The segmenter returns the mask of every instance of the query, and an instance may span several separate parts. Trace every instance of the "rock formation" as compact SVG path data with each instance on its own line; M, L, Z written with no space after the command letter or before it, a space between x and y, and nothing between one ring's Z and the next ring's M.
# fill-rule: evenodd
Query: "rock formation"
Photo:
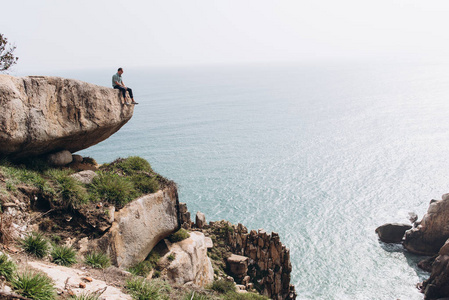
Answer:
M380 240L386 243L401 243L405 234L406 231L412 228L412 226L407 224L389 223L383 225L378 227L375 231L378 235Z
M144 260L156 244L162 239L166 237L180 228L178 209L178 197L176 187L172 186L153 194L146 195L131 202L123 208L115 213L114 220L111 227L107 233L97 241L97 246L108 253L111 258L112 263L122 268L127 268Z
M133 106L125 106L121 105L120 91L76 80L53 77L38 76L20 77L15 77L7 75L0 75L0 106L2 110L0 117L0 156L8 156L14 158L39 155L67 150L73 153L96 144L106 139L121 128L133 116Z
M190 237L180 242L169 245L169 252L161 259L168 261L169 265L166 268L168 279L172 282L180 284L192 283L201 287L205 287L214 281L214 273L211 262L207 254L207 250L211 243L210 238L205 237L203 233L199 232L191 232ZM168 257L172 257L173 260L170 263Z
M449 237L449 194L442 195L442 200L431 200L428 210L416 227L406 232L405 239L403 246L409 251L416 254L427 255L436 255Z

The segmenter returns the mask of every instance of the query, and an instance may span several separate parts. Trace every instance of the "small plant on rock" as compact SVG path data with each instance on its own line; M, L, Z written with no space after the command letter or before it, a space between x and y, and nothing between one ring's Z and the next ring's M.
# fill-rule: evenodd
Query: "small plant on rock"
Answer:
M190 237L190 235L185 229L181 228L176 232L167 237L170 242L174 243L179 242Z
M52 260L54 263L65 266L70 266L75 263L76 263L76 252L72 247L66 246L62 246L56 245L55 247L54 245L52 252L51 251Z
M14 262L10 260L8 256L7 255L2 253L1 255L0 253L0 275L4 276L6 279L6 280L10 281L13 277L13 275L16 269L16 266Z
M25 272L17 275L11 282L14 289L17 293L23 296L38 300L51 300L55 299L55 288L51 279L43 274L26 271Z
M37 257L37 258L41 258L47 255L49 248L48 242L47 241L43 236L42 234L35 232L28 234L22 241L22 248L28 253Z
M206 295L201 294L197 292L188 292L188 293L184 295L183 300L210 300L214 299L213 297L209 297Z
M48 176L55 182L57 194L60 196L63 202L62 204L68 208L73 209L77 208L81 204L87 203L89 198L88 199L88 194L84 186L80 182L73 178L69 176L69 171L56 169L51 169L46 172L47 177Z
M176 257L174 253L173 253L169 255L168 254L167 258L170 262L174 260L175 260Z
M94 268L102 269L106 268L110 265L110 261L109 257L105 254L101 252L98 252L95 251L88 253L85 258L85 264L86 264Z

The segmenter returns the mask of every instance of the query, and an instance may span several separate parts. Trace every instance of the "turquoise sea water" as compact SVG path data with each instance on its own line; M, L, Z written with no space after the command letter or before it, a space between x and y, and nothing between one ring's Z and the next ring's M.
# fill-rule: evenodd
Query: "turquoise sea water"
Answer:
M81 152L101 162L110 162L116 158L137 155L146 158L155 170L178 183L180 200L187 203L193 215L198 211L205 213L208 220L227 219L234 223L240 222L252 229L262 228L280 233L283 243L290 247L293 266L292 280L301 299L423 299L414 286L428 275L416 268L417 256L402 252L401 248L380 244L374 232L376 227L387 222L407 222L408 211L416 211L421 218L432 198L439 199L443 193L449 192L449 123L447 119L449 108L449 69L447 65L365 64L299 64L275 66L241 66L157 69L125 69L124 82L133 89L138 102L132 120L108 140ZM91 71L57 74L108 86L115 69L107 71Z

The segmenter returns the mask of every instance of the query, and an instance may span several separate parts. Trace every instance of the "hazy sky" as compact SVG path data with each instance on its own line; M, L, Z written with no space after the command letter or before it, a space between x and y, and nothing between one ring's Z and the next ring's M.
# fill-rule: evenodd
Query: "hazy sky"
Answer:
M15 70L21 72L38 70L123 67L266 62L293 62L339 60L374 60L449 61L449 1L417 0L307 0L278 1L270 0L169 0L151 1L79 0L75 1L63 0L4 1L1 5L0 31L17 46L16 54L20 58Z

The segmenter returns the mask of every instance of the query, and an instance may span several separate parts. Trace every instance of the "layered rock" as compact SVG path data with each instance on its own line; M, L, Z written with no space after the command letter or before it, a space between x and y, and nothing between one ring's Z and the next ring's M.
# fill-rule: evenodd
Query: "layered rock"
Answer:
M449 237L449 194L442 195L442 200L431 200L428 210L416 227L406 232L405 239L403 245L409 251L416 254L427 255L436 255Z
M280 242L280 237L275 231L270 234L260 228L258 231L252 230L248 233L247 228L241 224L236 225L232 225L232 230L228 230L228 240L233 253L248 257L248 273L254 286L258 287L262 294L273 299L296 299L296 294L294 286L290 284L292 267L290 259L290 252L288 248Z
M2 110L0 117L0 156L8 156L14 158L39 155L66 150L72 153L92 146L106 139L121 128L133 116L133 106L122 106L119 90L103 87L77 80L42 76L16 77L5 75L0 75L0 106Z
M108 232L96 242L96 246L108 253L113 263L122 268L127 268L144 260L156 244L162 239L166 237L180 228L178 209L179 204L177 191L174 185L152 194L146 195L131 202L123 208L115 213L112 225Z
M214 276L214 271L210 260L207 254L207 250L211 245L210 238L205 237L203 233L199 232L191 232L190 237L180 242L169 245L169 251L162 259L169 263L166 269L168 279L173 283L182 284L190 283L202 287L206 286L213 282ZM168 258L171 257L172 261Z

